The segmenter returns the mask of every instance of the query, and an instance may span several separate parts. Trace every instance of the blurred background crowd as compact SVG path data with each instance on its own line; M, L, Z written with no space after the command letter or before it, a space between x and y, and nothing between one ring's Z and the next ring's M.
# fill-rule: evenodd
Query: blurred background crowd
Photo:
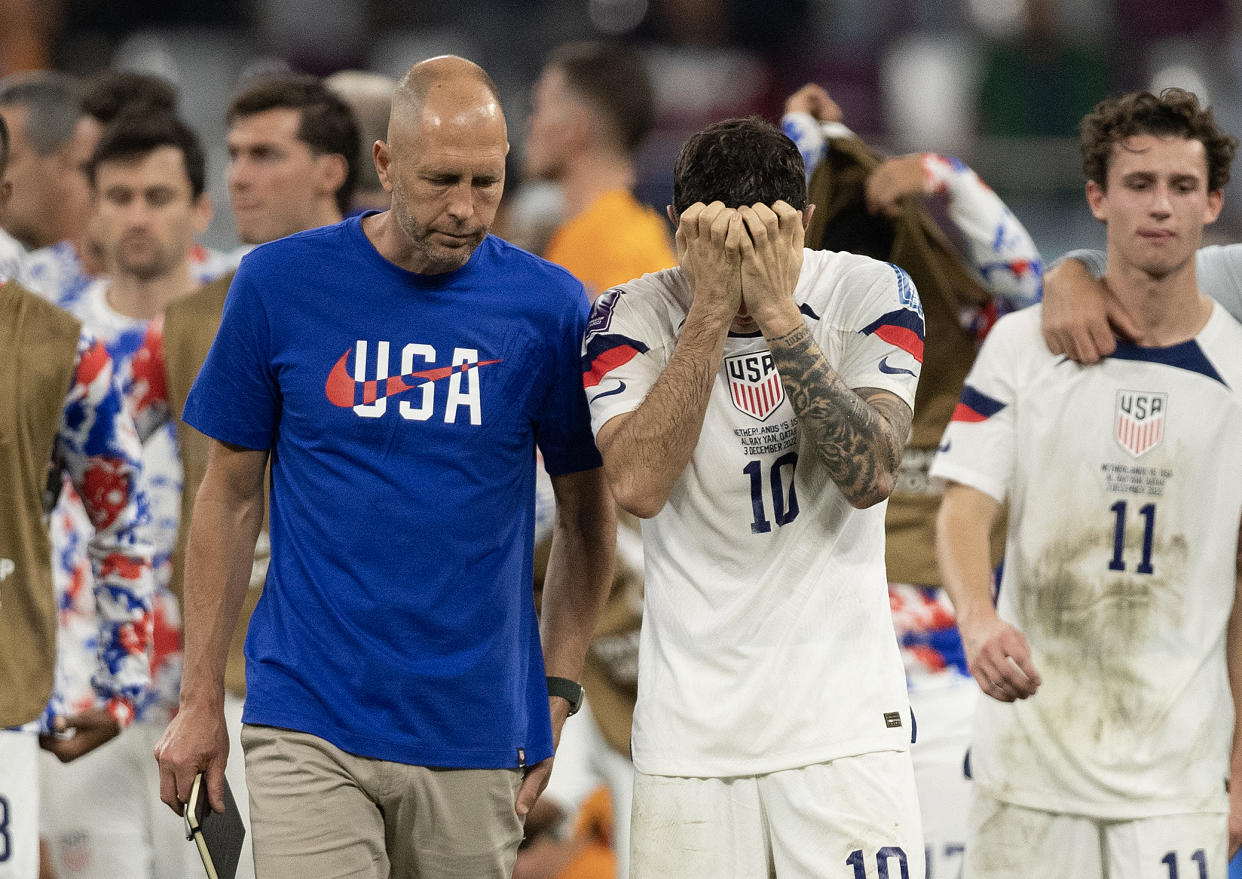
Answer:
M1083 207L1076 123L1103 95L1121 90L1176 85L1195 91L1212 105L1227 131L1242 132L1242 2L1236 0L827 0L474 0L221 0L207 4L179 0L0 0L0 64L4 73L49 66L85 76L109 68L157 73L178 85L182 113L208 144L209 189L218 204L226 204L223 108L239 81L257 72L288 67L321 75L354 68L399 77L413 60L451 51L481 63L496 79L510 118L514 158L519 158L532 84L547 50L570 39L618 38L642 48L653 72L658 104L657 126L640 156L638 196L660 208L669 201L672 159L685 136L713 119L750 112L778 120L784 97L808 80L823 84L845 112L845 122L868 141L892 153L928 150L960 156L997 190L1026 225L1048 262L1073 246L1102 243L1102 235ZM1224 219L1209 230L1213 241L1238 241L1242 208L1234 183L1226 192ZM225 249L237 242L228 211L218 211L203 243Z

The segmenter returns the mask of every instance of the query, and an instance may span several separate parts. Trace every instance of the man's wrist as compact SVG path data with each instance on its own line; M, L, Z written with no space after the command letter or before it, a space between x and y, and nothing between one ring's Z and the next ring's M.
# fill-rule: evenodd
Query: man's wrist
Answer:
M958 628L963 631L970 630L999 618L994 607L989 601L988 603L968 604L956 609L956 619Z
M788 300L768 309L754 312L753 317L767 339L774 340L785 336L806 325L802 314L790 296Z
M559 697L569 703L569 717L575 714L580 710L585 693L581 683L566 678L555 676L547 676L546 680L549 697Z

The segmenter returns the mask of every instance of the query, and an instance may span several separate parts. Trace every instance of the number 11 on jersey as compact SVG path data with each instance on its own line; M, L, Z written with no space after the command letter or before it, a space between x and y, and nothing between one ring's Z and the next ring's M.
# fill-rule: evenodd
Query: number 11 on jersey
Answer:
M1108 566L1110 571L1124 571L1128 569L1124 558L1127 502L1122 500L1114 503L1109 509L1115 514L1115 522L1113 555ZM1156 507L1154 503L1148 503L1137 510L1144 521L1143 539L1140 562L1135 569L1137 574L1153 574L1152 556Z

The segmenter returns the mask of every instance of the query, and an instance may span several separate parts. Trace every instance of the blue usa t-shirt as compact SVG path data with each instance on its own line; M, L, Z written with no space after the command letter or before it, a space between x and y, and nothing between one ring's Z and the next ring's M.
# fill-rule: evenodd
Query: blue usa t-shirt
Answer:
M463 268L437 276L409 273L380 256L354 218L260 246L244 258L230 289L218 335L188 399L183 418L195 428L223 442L271 452L271 567L247 635L245 722L293 729L319 736L350 753L416 765L496 769L535 762L552 754L544 672L531 591L536 444L551 475L599 467L581 382L578 352L589 308L582 285L567 272L495 237L486 238Z

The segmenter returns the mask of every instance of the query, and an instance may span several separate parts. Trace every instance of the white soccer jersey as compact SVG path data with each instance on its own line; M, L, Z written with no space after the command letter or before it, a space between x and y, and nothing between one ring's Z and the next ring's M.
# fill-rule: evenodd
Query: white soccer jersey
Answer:
M634 766L644 774L719 777L766 773L872 751L905 749L911 734L905 687L888 605L884 553L884 503L863 511L853 509L830 478L801 433L762 334L728 337L697 447L660 514L643 522L646 590L633 740ZM907 276L891 265L849 254L806 250L795 297L820 348L849 386L885 388L912 405L921 364L923 321L917 294ZM679 268L633 280L597 299L584 343L584 376L595 432L611 418L637 409L671 357L692 296Z
M1226 668L1225 637L1235 586L1235 556L1242 505L1242 329L1218 305L1196 339L1166 348L1141 348L1125 343L1098 365L1084 366L1049 353L1040 336L1040 306L1004 318L987 337L930 473L1009 501L1009 531L997 612L1025 633L1043 683L1033 698L1011 704L980 698L972 754L974 777L994 798L1032 808L1114 820L1192 811L1225 811L1233 709Z
M161 336L150 331L150 321L120 315L107 302L108 280L90 281L70 303L69 310L82 321L84 328L106 345L116 365L116 374L143 445L140 484L147 502L144 532L154 545L153 652L151 659L151 687L135 707L140 719L170 720L178 704L182 656L179 603L168 588L181 508L182 470L176 437L165 396ZM98 622L86 542L93 529L77 494L67 489L61 496L51 519L50 531L54 557L53 576L60 599L60 622L56 684L52 702L56 714L72 713L90 708L94 697L91 679L98 663Z

